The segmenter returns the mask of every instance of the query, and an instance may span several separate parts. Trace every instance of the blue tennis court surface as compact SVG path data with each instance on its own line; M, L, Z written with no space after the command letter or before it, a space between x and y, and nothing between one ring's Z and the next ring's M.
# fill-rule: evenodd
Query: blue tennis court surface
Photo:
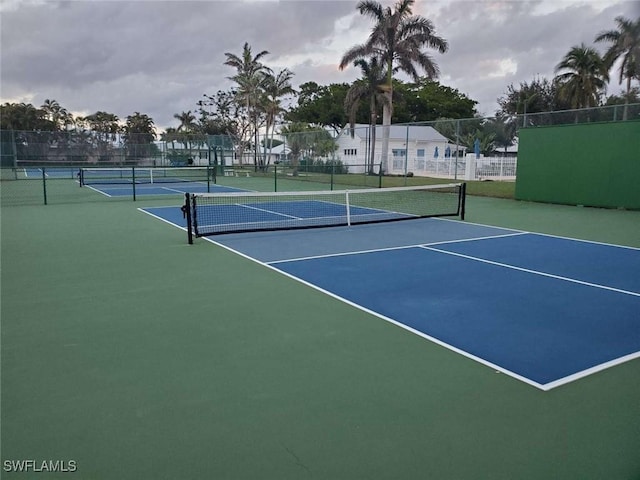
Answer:
M308 230L221 235L208 240L256 261L443 346L543 390L548 390L640 356L640 249L595 243L441 219L422 219L404 222ZM147 213L184 229L186 224L178 207L143 209Z
M172 195L188 193L207 193L208 191L220 193L227 192L237 192L242 190L235 188L222 186L215 184L211 184L208 188L206 183L191 182L178 183L146 184L136 184L135 189L136 195ZM133 186L130 184L118 184L116 185L96 185L86 186L83 188L90 188L106 196L113 197L119 197L123 196L130 197L133 195Z

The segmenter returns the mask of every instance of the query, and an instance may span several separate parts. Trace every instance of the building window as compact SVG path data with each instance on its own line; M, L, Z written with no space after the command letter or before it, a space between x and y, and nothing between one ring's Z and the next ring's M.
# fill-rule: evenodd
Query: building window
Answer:
M344 149L344 155L347 156L356 156L357 154L357 149Z
M399 170L403 169L405 165L405 161L406 151L405 149L392 149L393 163L393 169L395 170Z
M424 157L425 155L425 149L417 149L417 156L420 157Z

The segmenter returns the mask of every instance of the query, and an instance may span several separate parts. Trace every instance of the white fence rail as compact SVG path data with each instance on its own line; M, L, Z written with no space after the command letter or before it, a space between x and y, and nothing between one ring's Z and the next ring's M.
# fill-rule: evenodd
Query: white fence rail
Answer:
M485 157L475 158L474 154L466 157L426 158L419 157L409 158L405 165L404 159L390 158L389 163L388 173L395 175L413 174L415 176L426 176L442 178L473 180L503 180L512 181L516 179L517 163L517 157Z

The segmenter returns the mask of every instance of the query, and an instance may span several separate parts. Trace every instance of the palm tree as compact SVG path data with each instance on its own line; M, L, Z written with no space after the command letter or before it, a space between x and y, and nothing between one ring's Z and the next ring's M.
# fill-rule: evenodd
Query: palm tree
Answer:
M382 168L386 170L387 164L389 137L393 105L393 74L401 70L412 77L415 81L419 81L418 67L423 70L428 78L436 78L439 73L437 65L431 57L422 50L427 47L433 48L443 54L448 48L447 41L436 35L433 23L424 17L412 15L412 6L416 0L398 0L393 9L391 7L383 8L381 4L372 0L363 0L356 6L360 13L373 18L376 23L366 43L362 45L356 45L346 52L342 58L338 68L343 69L355 60L377 56L385 66L387 78L384 88L387 101L383 106Z
M55 100L46 99L40 109L46 113L46 118L52 122L56 130L65 130L68 126L73 124L73 116Z
M180 122L180 123L176 130L179 132L190 132L194 129L195 125L196 118L192 112L189 110L186 112L182 112L179 114L175 114L172 116Z
M626 96L625 107L623 117L626 121L629 99L631 92L631 82L634 78L640 80L640 16L635 22L618 15L615 20L617 24L617 30L604 31L597 35L595 39L596 42L607 42L612 43L604 56L604 61L607 69L610 70L617 61L621 60L619 71L619 84L622 84L624 78L626 81Z
M362 78L353 83L348 91L344 101L345 111L349 119L352 138L354 135L354 127L357 114L361 101L365 100L369 100L370 116L369 128L370 132L370 152L368 169L369 173L373 173L373 168L375 157L375 151L376 131L378 111L378 105L385 105L387 102L384 87L386 80L384 66L377 57L373 57L369 63L364 59L359 59L354 62L354 66L359 66L362 71Z
M180 123L176 130L178 134L179 140L188 150L188 155L191 159L191 135L196 126L196 118L194 114L189 110L186 112L182 112L179 114L175 114L172 116L180 122Z
M608 72L602 57L594 48L588 47L583 43L581 45L572 47L555 69L556 73L567 69L567 72L558 74L555 79L559 82L559 96L570 103L572 109L596 107L600 102L601 93L605 90L608 79Z
M123 137L125 145L125 151L129 160L135 160L147 157L152 157L156 150L153 143L156 138L155 126L152 118L145 114L139 112L135 112L127 117L125 125L123 129L124 134Z
M290 82L293 74L290 70L286 69L280 71L276 76L269 72L265 79L265 90L261 105L266 115L266 133L264 145L264 155L266 159L267 141L269 144L269 151L273 146L273 138L275 131L275 126L277 118L284 110L281 104L281 99L287 95L291 95L296 93ZM269 132L271 129L271 137L269 140Z
M260 62L260 59L270 53L267 51L262 51L253 57L251 48L247 42L245 42L241 57L231 53L225 53L227 59L223 64L236 68L237 74L229 78L238 84L237 97L239 101L244 102L248 111L252 117L255 143L254 144L254 163L257 169L258 135L258 104L263 90L266 85L265 80L267 74L271 73L271 70ZM242 164L242 157L240 161Z

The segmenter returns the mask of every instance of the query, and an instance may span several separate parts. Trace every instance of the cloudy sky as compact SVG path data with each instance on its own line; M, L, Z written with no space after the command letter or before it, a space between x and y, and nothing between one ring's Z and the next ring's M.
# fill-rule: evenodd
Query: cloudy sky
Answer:
M0 6L0 102L25 102L39 106L47 99L54 99L76 115L87 115L102 109L123 118L137 111L151 116L158 127L178 126L173 114L196 109L201 96L230 88L233 69L224 65L225 51L240 55L244 42L249 42L254 52L269 51L263 62L276 71L286 67L294 72L294 87L311 80L321 84L352 82L360 75L357 69L338 70L337 65L343 53L353 45L365 42L373 23L356 11L357 0L201 0L197 1L145 0L86 0L64 1L42 0L3 0ZM457 89L478 103L478 111L489 116L497 110L497 98L504 95L509 85L554 75L554 67L572 46L583 42L591 46L597 33L615 28L614 17L621 15L635 20L640 14L640 0L417 0L413 12L433 20L437 34L450 42L447 54L432 53L441 71L440 83ZM615 76L608 93L620 92ZM395 2L381 1L386 6Z

